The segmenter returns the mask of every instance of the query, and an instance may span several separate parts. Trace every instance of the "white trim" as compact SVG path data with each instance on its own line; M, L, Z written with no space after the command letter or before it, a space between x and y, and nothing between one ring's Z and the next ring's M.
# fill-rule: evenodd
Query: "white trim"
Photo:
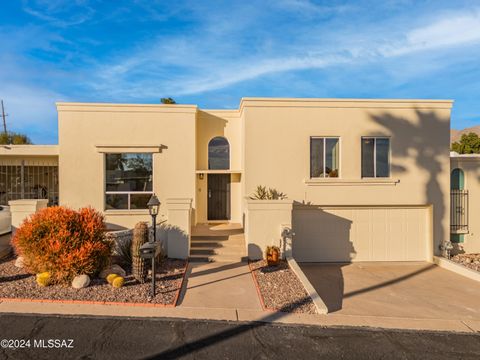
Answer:
M341 152L342 154L341 147L341 136L309 136L309 174L308 178L313 180L316 179L330 179L330 176L326 176L326 139L334 139L338 140L338 152L337 156L338 168L338 173L337 177L332 177L331 179L339 179L341 176ZM312 139L323 139L323 176L315 177L311 177L312 173Z
M391 153L392 149L391 142L391 136L362 136L361 139L360 159L361 167L361 173L363 169L363 139L374 139L374 151L373 155L374 173L374 177L367 176L365 177L361 174L360 173L362 179L391 179ZM388 157L388 177L377 177L377 159L376 155L377 149L377 139L385 139L389 140Z
M106 156L109 154L119 154L114 152L110 152L106 153L103 153L103 188L104 188L103 195L103 205L104 211L109 212L128 212L133 214L136 211L148 211L148 209L131 209L131 195L142 194L154 194L155 175L154 168L154 158L153 153L145 152L138 152L151 155L152 169L151 179L152 187L152 191L107 191L106 188L107 183L106 174ZM106 209L106 204L107 206L106 197L109 194L128 194L128 209ZM132 152L123 152L120 154L128 154Z

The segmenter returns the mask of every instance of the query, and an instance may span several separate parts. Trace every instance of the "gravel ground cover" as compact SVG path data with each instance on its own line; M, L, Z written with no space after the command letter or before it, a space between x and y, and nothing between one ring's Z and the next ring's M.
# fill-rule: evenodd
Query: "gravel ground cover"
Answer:
M473 270L480 272L480 254L460 254L452 257L451 260L464 266Z
M124 286L117 289L108 284L106 280L96 278L92 279L88 287L81 289L75 289L69 286L55 285L43 287L36 284L35 275L29 274L24 270L14 266L15 258L11 257L0 261L0 298L14 298L56 300L73 300L103 302L140 303L147 303L173 305L181 288L186 267L186 261L180 260L163 259L157 268L156 281L156 295L154 299L149 299L151 285L150 276L145 284L139 284L127 270Z
M314 303L306 292L302 284L290 268L286 261L281 261L277 266L268 266L266 260L255 261L250 263L250 268L254 275L254 278L260 291L264 304L267 309L272 309L284 312L316 314L316 309Z

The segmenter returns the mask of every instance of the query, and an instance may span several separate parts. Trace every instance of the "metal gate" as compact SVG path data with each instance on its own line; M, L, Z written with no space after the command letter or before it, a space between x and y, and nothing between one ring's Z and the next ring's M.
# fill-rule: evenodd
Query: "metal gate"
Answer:
M451 221L451 233L468 233L468 190L451 190L451 207L450 211Z
M48 199L48 206L58 205L58 165L54 164L50 161L20 160L22 161L0 161L0 205L8 205L8 201L22 199Z

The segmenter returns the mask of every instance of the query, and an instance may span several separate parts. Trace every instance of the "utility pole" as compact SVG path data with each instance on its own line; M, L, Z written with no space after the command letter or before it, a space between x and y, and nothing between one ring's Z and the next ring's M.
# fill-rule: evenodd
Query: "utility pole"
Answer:
M4 107L3 100L1 100L2 115L3 123L4 133L7 134L6 120L6 116L8 116L8 114L5 114L4 109Z

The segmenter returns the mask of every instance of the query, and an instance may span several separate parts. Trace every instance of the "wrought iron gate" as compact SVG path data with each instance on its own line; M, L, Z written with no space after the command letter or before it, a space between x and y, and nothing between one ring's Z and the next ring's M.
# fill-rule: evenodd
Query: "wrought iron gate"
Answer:
M451 209L450 213L451 219L451 233L468 233L468 190L451 190Z
M58 165L48 161L22 160L18 161L4 161L0 162L0 205L8 205L8 201L20 199L49 199L48 206L58 205Z

